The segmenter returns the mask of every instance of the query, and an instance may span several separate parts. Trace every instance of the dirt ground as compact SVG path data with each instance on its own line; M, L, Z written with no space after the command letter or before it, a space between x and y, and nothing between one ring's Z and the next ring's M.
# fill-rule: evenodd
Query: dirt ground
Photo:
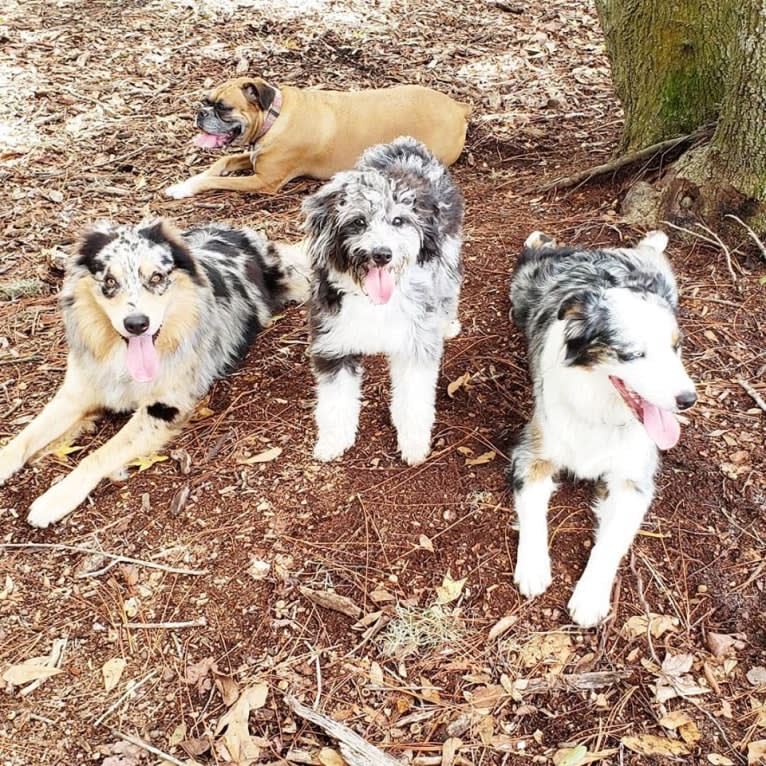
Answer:
M338 465L313 463L312 380L306 358L306 310L291 306L257 341L241 371L215 385L193 424L157 462L146 461L126 483L102 482L87 505L47 532L25 524L28 503L75 463L81 451L45 456L0 490L0 765L5 766L298 763L338 765L337 740L297 716L284 700L289 693L342 723L404 764L651 763L665 755L684 763L755 764L766 741L766 417L745 387L766 396L764 265L742 247L732 253L733 280L721 248L671 233L670 255L679 277L688 366L699 387L700 404L688 414L680 444L664 457L655 504L617 579L612 617L595 631L570 625L565 605L587 557L591 538L590 486L566 482L550 506L554 584L543 597L524 602L511 582L517 538L511 497L503 475L509 442L531 411L523 341L508 320L508 275L526 234L539 228L566 242L613 244L641 236L619 218L619 199L633 176L625 175L560 194L536 191L543 181L608 159L619 137L620 121L594 10L585 0L511 2L385 1L5 0L0 20L0 436L8 439L35 415L62 379L66 354L55 296L62 278L56 266L84 224L102 218L126 222L161 213L184 225L213 219L258 226L274 238L298 238L301 200L317 184L298 181L273 198L222 193L173 202L161 190L212 162L209 154L192 147L194 107L208 85L250 71L280 83L345 88L421 81L476 105L465 153L453 168L466 200L462 334L448 344L439 390L433 455L413 469L399 462L387 411L388 379L380 361L368 364L358 443ZM74 446L88 449L111 434L120 421L110 418ZM264 463L253 459L278 446L282 453ZM55 672L30 690L29 680Z

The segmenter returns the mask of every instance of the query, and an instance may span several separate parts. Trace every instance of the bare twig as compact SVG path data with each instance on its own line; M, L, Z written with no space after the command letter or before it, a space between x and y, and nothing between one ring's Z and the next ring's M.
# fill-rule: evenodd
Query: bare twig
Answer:
M0 549L22 549L67 551L99 556L113 559L117 563L129 563L177 574L197 576L207 574L207 570L182 569L148 561L106 552L85 547L51 543L30 543L0 543ZM91 573L83 573L75 576L80 577L91 576Z
M706 226L700 223L694 224L711 236L705 236L687 228L676 225L668 221L661 222L676 230L681 231L696 237L712 245L719 247L725 255L727 267L733 283L737 283L737 277L732 264L731 254L729 249L716 233Z
M285 699L286 704L299 716L318 726L334 739L338 740L341 753L345 760L352 766L401 766L400 762L369 743L346 726L300 703L297 699L288 695Z
M766 412L766 402L761 396L747 381L742 378L736 378L737 382L763 411Z
M150 680L157 674L157 670L152 670L145 678L135 684L124 692L115 703L114 703L92 723L94 726L98 726L112 714L125 700L127 698L132 695L142 686Z
M122 739L177 766L186 766L185 763L162 751L138 737L126 734L108 726L113 735Z
M654 144L646 148L622 155L606 163L595 166L567 177L558 178L537 188L540 193L554 189L570 188L598 176L613 172L634 163L651 158L655 155L672 149L700 138L708 134L713 125L706 125L688 134Z
M198 627L206 627L206 617L201 617L195 620L178 622L144 623L136 623L128 622L123 624L121 627L137 629L180 629Z
M758 247L762 258L766 262L766 247L762 241L749 225L745 224L738 216L731 214L726 214L724 217L733 219L746 229L747 232Z

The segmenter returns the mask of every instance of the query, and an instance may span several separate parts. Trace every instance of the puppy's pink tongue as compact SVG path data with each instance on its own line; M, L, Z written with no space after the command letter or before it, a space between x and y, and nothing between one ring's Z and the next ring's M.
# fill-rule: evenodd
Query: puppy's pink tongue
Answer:
M197 135L194 139L194 144L199 147L211 149L212 148L216 148L225 142L225 136L216 135L202 132L202 133Z
M151 335L146 334L139 336L132 336L128 339L127 360L128 371L134 380L141 383L153 380L159 370L159 359Z
M378 267L371 267L366 275L364 284L367 294L375 304L381 305L387 303L391 297L395 286L393 277L390 271L384 268Z
M651 438L660 449L665 450L669 449L676 445L680 437L680 424L672 412L661 409L645 400L642 400L643 425Z

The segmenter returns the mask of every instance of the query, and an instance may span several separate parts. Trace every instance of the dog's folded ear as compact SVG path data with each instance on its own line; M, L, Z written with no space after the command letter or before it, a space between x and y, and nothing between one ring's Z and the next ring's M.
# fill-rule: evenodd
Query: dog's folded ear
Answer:
M199 268L181 232L171 223L164 219L159 219L139 229L137 234L154 243L167 246L170 250L173 258L174 267L187 272L197 282L200 277Z
M103 248L117 237L117 233L113 230L109 224L103 223L95 225L84 232L80 239L76 253L76 265L85 267L93 274L103 270L103 264L98 257Z
M302 211L305 217L303 229L308 239L308 250L309 258L313 268L320 268L327 265L331 249L339 246L337 213L338 207L344 195L345 183L342 174L337 174L334 179L320 188L317 192L305 199L302 205Z
M264 111L268 110L272 103L276 95L277 89L258 77L257 79L245 82L241 87L242 93L249 102L257 106Z
M569 366L580 366L591 367L602 358L609 346L609 330L607 306L599 293L591 291L581 291L566 296L559 306L558 319L566 322L565 333L565 352L564 363Z

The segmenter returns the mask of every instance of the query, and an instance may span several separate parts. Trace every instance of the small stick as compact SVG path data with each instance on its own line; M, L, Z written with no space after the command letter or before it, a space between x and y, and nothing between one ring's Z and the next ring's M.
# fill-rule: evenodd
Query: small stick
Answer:
M162 751L143 740L137 737L123 733L116 729L108 727L114 736L118 737L147 751L177 766L186 766L185 763Z
M747 381L742 378L737 378L736 381L765 413L766 411L766 402L760 395Z
M157 674L157 670L152 670L145 678L135 684L121 695L116 702L111 705L102 715L93 722L93 726L98 726L111 715L111 713L121 705L124 700L135 692Z
M198 627L206 627L206 617L201 617L195 620L178 622L144 623L137 623L127 622L121 626L125 628L144 629L178 629Z
M545 192L553 189L570 188L598 176L613 172L633 163L650 158L656 154L672 149L707 134L711 126L706 125L688 134L654 144L646 148L629 153L603 164L595 166L570 176L556 179L537 188L537 192Z
M68 551L92 555L102 556L107 558L114 559L116 563L129 563L177 574L188 575L202 575L207 574L207 570L197 570L177 568L156 563L79 546L73 546L64 544L44 543L33 543L0 543L0 548L13 549L22 549L26 548ZM84 573L75 576L80 577L87 577L92 573Z
M292 696L286 695L285 700L286 704L299 716L318 726L332 737L338 740L341 754L346 761L352 766L401 766L400 762L369 743L348 727L302 704Z
M757 245L760 251L762 259L766 262L766 247L750 226L745 223L738 217L732 214L726 214L724 217L730 218L736 221L745 228L749 235Z
M720 247L725 256L727 267L732 279L732 282L736 284L737 278L733 268L730 251L717 234L707 227L702 224L698 223L696 225L712 236L712 239L687 228L675 225L669 221L663 221L662 223L669 226L674 229L678 230L696 237L710 244Z

